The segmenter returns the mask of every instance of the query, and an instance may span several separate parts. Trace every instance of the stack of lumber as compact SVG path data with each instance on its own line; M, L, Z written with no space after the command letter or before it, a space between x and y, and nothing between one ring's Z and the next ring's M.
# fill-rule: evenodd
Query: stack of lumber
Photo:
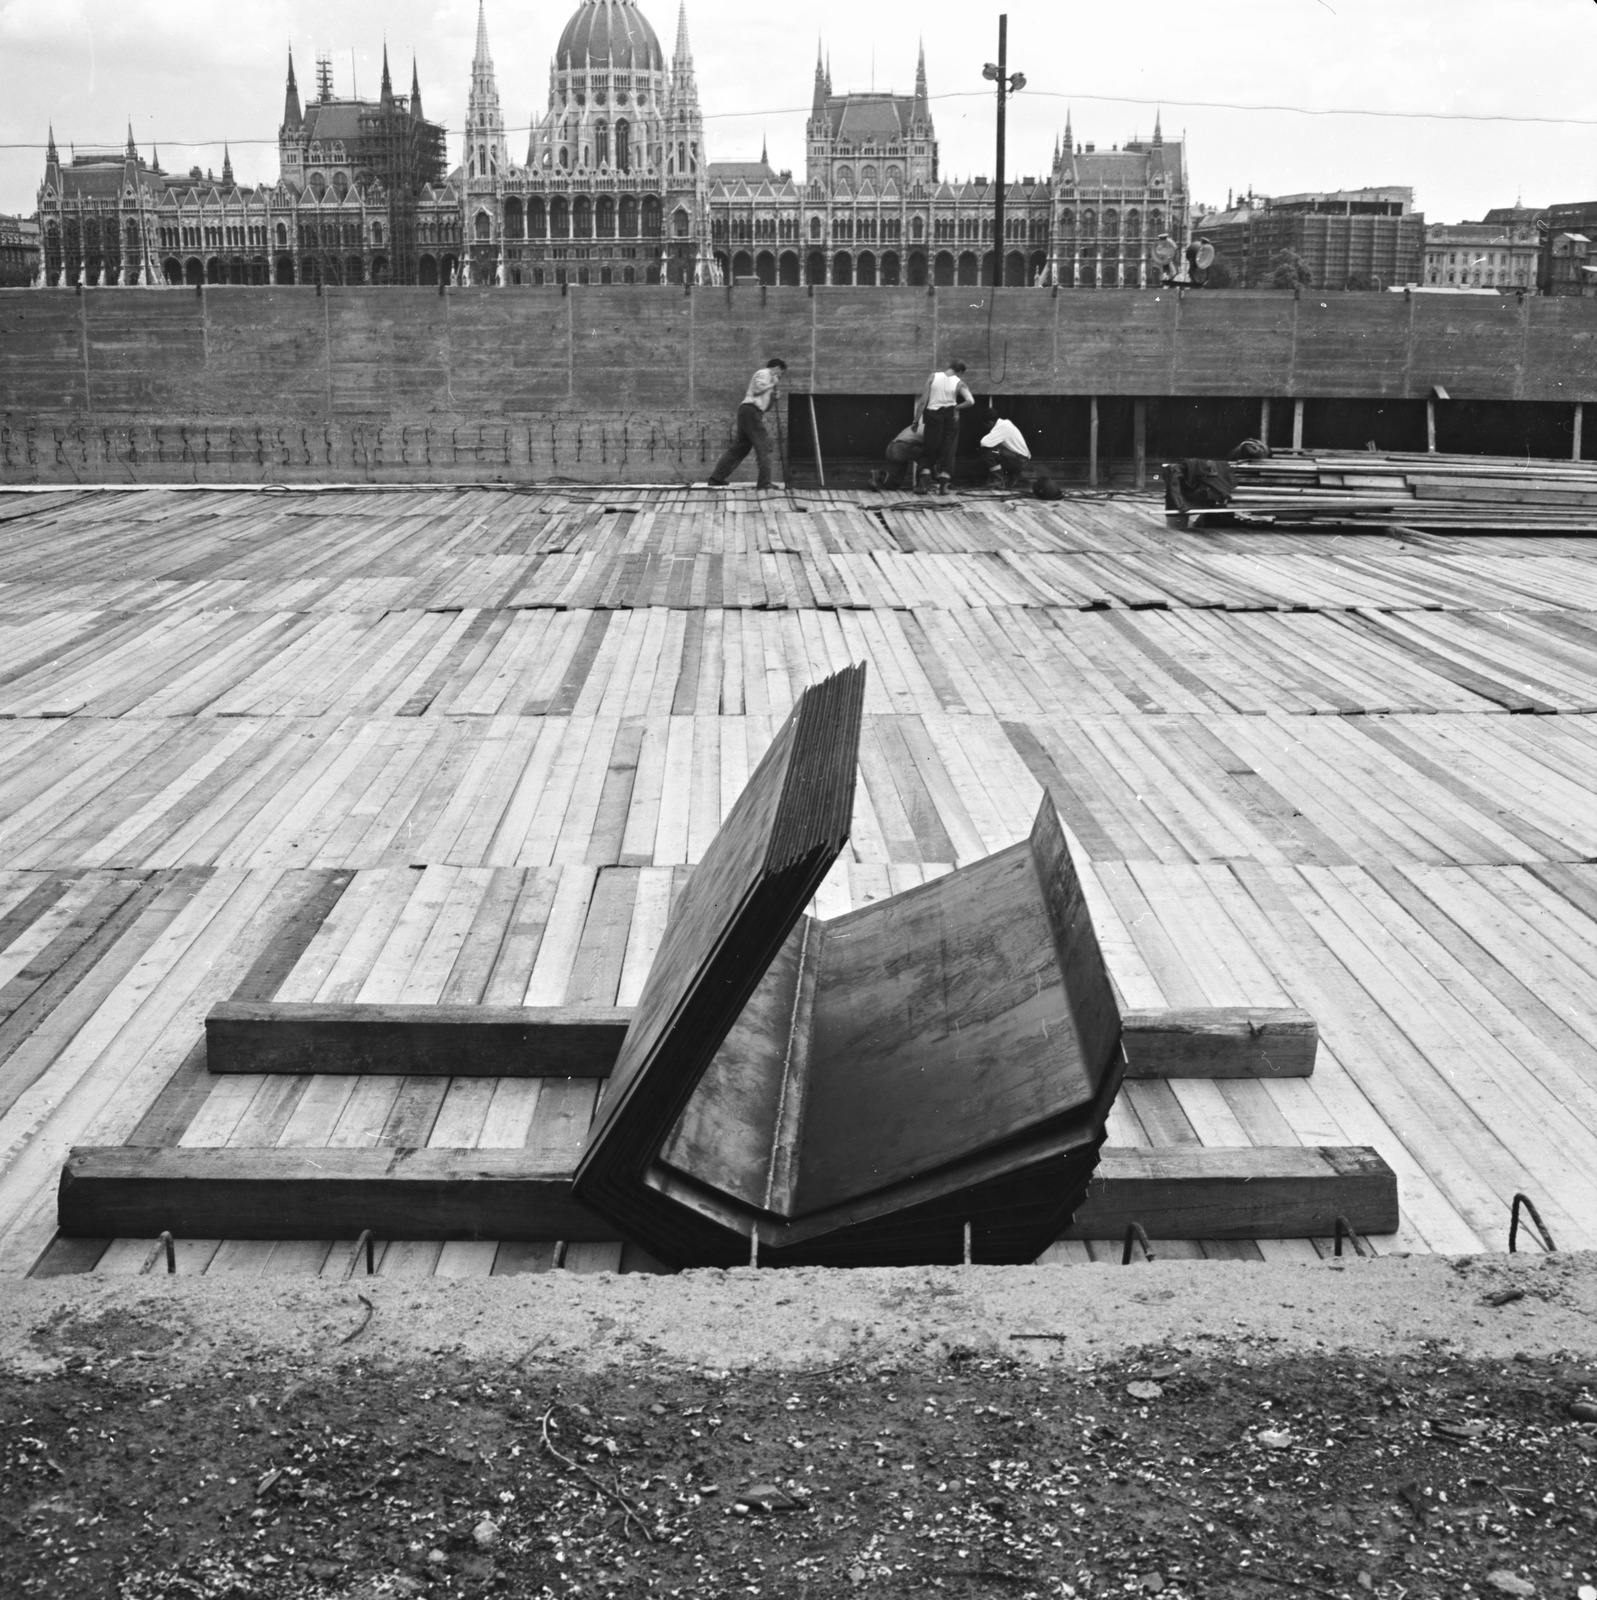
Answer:
M1267 459L1231 464L1238 489L1227 510L1289 521L1392 524L1425 529L1488 529L1556 533L1597 533L1597 463L1473 456L1335 451L1279 453Z

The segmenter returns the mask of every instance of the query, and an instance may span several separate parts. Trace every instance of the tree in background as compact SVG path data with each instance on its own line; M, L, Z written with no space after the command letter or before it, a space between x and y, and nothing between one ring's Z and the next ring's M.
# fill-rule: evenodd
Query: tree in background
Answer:
M1207 272L1205 283L1207 289L1226 289L1236 287L1237 277L1235 269L1223 256L1217 255Z
M1343 287L1348 292L1381 292L1385 289L1382 280L1377 276L1358 273L1351 273L1345 280Z
M1278 252L1271 260L1267 283L1270 287L1281 289L1313 288L1313 276L1307 264L1298 252L1287 248Z

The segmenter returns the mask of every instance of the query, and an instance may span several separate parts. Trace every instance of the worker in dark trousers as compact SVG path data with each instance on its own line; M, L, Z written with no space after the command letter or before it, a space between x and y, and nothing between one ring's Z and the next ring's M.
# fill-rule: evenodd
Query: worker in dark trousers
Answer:
M920 464L933 472L933 493L946 494L951 480L959 432L959 413L974 406L974 399L963 379L965 363L956 360L931 376L917 401L914 422L924 427Z
M771 489L770 443L765 424L765 414L775 398L786 364L780 357L772 357L752 375L746 394L736 413L734 440L720 459L708 480L710 487L725 487L730 475L753 449L757 460L757 490Z

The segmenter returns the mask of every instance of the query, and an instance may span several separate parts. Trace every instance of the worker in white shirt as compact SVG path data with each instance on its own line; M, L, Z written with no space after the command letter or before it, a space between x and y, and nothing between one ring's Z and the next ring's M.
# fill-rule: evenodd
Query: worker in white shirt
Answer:
M946 494L951 480L959 431L959 413L974 406L974 398L964 381L965 363L956 360L931 376L917 401L914 422L924 428L919 465L931 468L934 474L934 492Z
M765 414L776 397L778 386L787 364L780 357L772 357L753 374L746 393L736 412L734 440L720 459L708 480L710 487L725 487L730 475L753 449L757 460L757 490L771 489L770 444L764 421Z
M980 440L983 458L989 468L989 484L1012 486L1021 478L1025 464L1031 460L1030 451L1019 429L1010 420L998 418L989 433Z

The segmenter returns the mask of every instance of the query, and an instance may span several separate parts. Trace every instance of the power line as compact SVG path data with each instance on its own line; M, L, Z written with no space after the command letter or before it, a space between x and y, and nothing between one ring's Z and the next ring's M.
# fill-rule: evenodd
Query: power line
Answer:
M1597 126L1597 118L1506 113L1423 111L1346 107L1307 107L1284 104L1186 100L1168 97L1133 97L1045 90L1028 86L1026 97L1149 108L1218 110L1317 117L1363 117L1391 120L1560 126L1588 128ZM154 144L165 143L175 149L191 149L225 144L242 147L278 145L277 138L221 136L195 140L156 138ZM798 105L703 113L703 121L730 120L810 113L811 105ZM947 92L929 96L934 101L990 98L986 90ZM44 150L49 147L43 141L0 142L0 150ZM123 150L125 138L101 142L83 141L84 149ZM505 134L529 134L545 125L541 122L505 128ZM442 125L447 135L462 136L465 130Z

